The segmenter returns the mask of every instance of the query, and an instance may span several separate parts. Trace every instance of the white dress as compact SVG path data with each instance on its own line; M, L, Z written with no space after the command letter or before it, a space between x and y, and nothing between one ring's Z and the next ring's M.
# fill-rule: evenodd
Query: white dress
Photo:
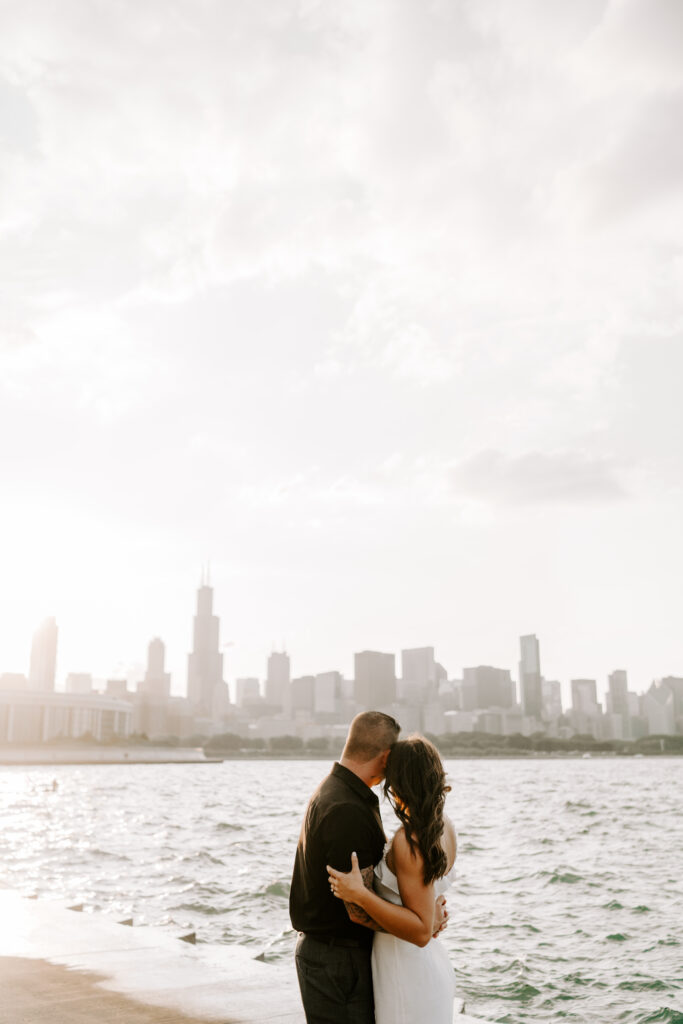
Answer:
M375 932L372 949L372 970L376 1024L452 1024L454 1011L455 973L441 940L433 937L424 948L384 932ZM375 869L374 890L379 896L397 905L402 905L397 879L387 866L386 857L390 844L386 845L381 862ZM454 866L444 877L434 881L435 896L443 895L453 882Z

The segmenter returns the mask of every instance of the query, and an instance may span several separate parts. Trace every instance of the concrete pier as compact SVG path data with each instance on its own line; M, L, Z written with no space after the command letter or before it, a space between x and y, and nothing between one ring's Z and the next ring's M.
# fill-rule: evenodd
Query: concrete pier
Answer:
M244 947L213 944L190 945L165 929L121 924L103 914L91 914L74 911L63 902L25 899L12 892L0 890L0 1024L149 1024L267 1024L305 1024L293 963L272 965L255 960L253 952ZM456 1012L453 1024L483 1024Z
M74 745L10 746L0 744L0 765L12 766L107 765L156 764L199 764L222 763L223 757L207 757L201 747L139 747Z

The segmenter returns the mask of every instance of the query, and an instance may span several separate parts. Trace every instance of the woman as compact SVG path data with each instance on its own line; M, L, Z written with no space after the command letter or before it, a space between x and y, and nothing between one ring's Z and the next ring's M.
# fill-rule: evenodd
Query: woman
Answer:
M440 757L435 747L423 737L414 736L393 745L387 761L384 789L402 826L386 846L382 860L375 869L374 891L365 888L356 857L352 856L352 872L344 873L328 867L331 889L339 899L359 905L381 927L396 927L392 905L402 905L411 910L413 915L400 938L383 931L375 933L372 952L372 967L376 1024L452 1024L455 975L442 943L434 937L434 900L449 888L456 854L456 837L452 823L444 814L445 797L449 790Z

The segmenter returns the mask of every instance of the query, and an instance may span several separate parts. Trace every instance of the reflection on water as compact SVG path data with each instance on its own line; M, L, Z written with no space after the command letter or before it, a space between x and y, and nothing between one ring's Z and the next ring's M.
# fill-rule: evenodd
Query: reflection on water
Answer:
M470 1012L511 1024L560 1018L568 1021L683 1024L683 759L599 760L586 761L449 761L453 789L448 804L459 834L458 878L450 896L451 922L445 937ZM215 765L137 765L0 769L0 805L3 827L0 843L0 883L26 894L61 897L119 917L196 931L200 940L245 944L272 960L291 955L294 941L287 914L287 895L295 845L306 799L329 766L322 762L231 762ZM388 831L394 827L390 808L384 810Z

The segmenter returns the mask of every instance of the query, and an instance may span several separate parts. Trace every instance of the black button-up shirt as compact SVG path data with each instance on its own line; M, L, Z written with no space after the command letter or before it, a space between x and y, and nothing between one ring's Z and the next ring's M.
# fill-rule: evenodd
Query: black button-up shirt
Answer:
M376 865L381 859L386 839L380 818L378 798L368 786L351 771L336 762L329 775L325 778L311 798L305 816L297 848L290 894L290 917L294 929L325 939L337 938L354 939L369 945L372 940L372 930L351 921L342 900L332 895L326 869L327 864L341 871L351 870L351 852L357 852L360 869Z

